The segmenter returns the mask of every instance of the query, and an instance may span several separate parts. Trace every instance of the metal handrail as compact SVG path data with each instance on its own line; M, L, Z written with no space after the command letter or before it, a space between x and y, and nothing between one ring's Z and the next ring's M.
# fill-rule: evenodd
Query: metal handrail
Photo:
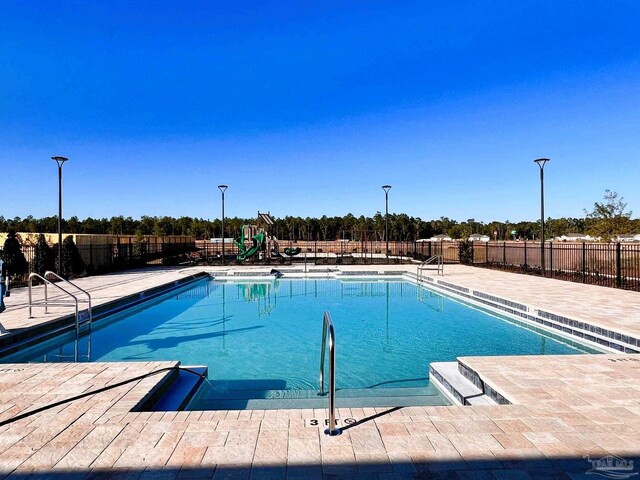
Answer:
M33 278L38 278L44 282L45 289L44 293L45 299L44 301L45 313L49 313L47 309L48 305L73 305L68 302L49 302L48 299L47 285L51 285L57 288L67 295L73 298L73 304L75 307L75 315L76 331L79 327L78 318L78 299L75 295L58 285L52 282L35 272L32 272L28 278L28 294L29 306L28 310L29 314L29 318L33 318L32 313L32 307L35 306L42 305L33 302L32 295L32 283Z
M427 267L427 266L435 263L438 276L439 275L444 276L443 265L444 264L443 259L443 255L433 255L433 256L424 261L417 267L417 271L416 276L418 281L420 281L421 277L420 273L424 270L434 270Z
M89 318L88 320L91 325L92 321L92 301L90 293L69 280L65 279L52 271L45 271L44 277L52 276L60 281L61 281L72 286L87 296L88 310Z
M49 313L48 309L49 305L66 306L75 306L75 315L76 333L80 328L80 320L78 304L81 302L87 302L89 305L89 325L91 325L92 318L91 305L91 296L76 285L64 279L62 280L77 288L79 290L88 295L88 300L84 300L80 299L71 292L41 275L35 272L29 274L28 284L29 286L29 318L33 318L33 306L44 306L44 313ZM34 302L33 299L33 278L41 279L44 284L44 303ZM72 298L72 302L61 300L49 301L49 293L47 287L48 285L52 285L65 294ZM54 272L45 272L46 275Z
M332 436L339 435L343 432L336 426L335 411L335 393L336 389L335 384L335 332L329 311L325 311L323 317L323 327L322 342L320 364L320 373L319 377L320 395L325 395L324 384L324 369L327 333L329 337L329 424L324 433Z

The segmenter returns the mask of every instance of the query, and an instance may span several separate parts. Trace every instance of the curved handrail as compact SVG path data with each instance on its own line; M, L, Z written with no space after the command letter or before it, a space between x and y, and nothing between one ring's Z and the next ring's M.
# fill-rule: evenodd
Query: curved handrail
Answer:
M432 256L418 265L416 273L417 280L420 281L421 276L420 273L422 270L426 270L428 265L436 263L437 275L443 275L443 263L444 265L443 255L437 254Z
M69 280L65 279L59 275L52 271L46 271L44 275L45 279L49 276L53 276L60 281L64 282L72 286L87 296L88 308L89 318L89 322L92 323L92 301L91 296L88 292Z
M324 395L324 369L326 345L327 333L329 338L329 424L324 433L332 436L339 435L342 431L336 426L335 411L335 344L336 346L334 328L329 311L325 311L323 317L323 328L319 378L320 390L320 395Z
M28 278L28 289L29 311L29 318L33 318L32 315L32 278L38 278L44 282L45 290L45 314L47 311L48 298L47 289L47 285L51 285L57 288L69 296L73 298L75 305L75 310L76 328L78 328L78 299L75 295L58 285L54 283L42 276L35 272L32 272Z

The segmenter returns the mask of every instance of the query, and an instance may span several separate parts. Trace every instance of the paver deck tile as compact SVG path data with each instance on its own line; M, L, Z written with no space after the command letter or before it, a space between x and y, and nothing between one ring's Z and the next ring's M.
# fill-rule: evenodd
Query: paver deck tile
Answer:
M102 452L120 433L124 427L120 425L98 425L81 440L56 464L56 468L88 468Z
M441 434L455 434L459 433L455 426L453 422L441 420L432 420L433 423L437 430Z
M268 438L263 437L258 439L255 450L253 460L253 464L263 465L276 464L285 465L288 457L288 449L289 443L287 438Z
M345 445L336 445L334 446L326 445L321 447L323 472L326 474L356 474L358 470L353 449Z
M501 444L503 448L508 449L516 448L517 449L525 449L534 448L534 446L523 434L516 432L515 433L501 434L494 433L493 435L496 440Z
M438 430L434 424L429 420L424 418L420 419L417 417L412 417L413 421L405 425L410 435L418 435L430 433L438 433Z
M287 465L302 465L320 462L321 454L319 438L313 439L305 439L292 437L288 439L287 460Z
M393 468L390 462L388 455L385 453L357 453L356 451L355 456L359 474L363 474L368 473L372 474L385 473L389 473L393 472Z
M359 430L355 428L349 430L348 433L353 449L356 454L365 454L384 453L386 452L385 445L379 433L376 429L365 429Z
M200 465L206 451L206 446L199 447L191 445L185 445L179 443L167 461L166 466L189 467L194 467Z
M253 458L255 446L213 446L207 447L207 450L202 460L202 464L207 465L250 465Z

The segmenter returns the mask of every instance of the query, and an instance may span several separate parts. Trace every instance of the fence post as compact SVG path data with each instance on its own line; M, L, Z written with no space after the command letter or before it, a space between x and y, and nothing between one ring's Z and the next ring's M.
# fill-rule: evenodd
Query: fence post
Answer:
M621 259L621 243L617 241L616 246L616 287L620 288L622 285L622 275L621 268L622 270Z
M503 269L506 268L506 241L503 241Z
M527 243L525 239L524 244L524 269L526 272L528 268L527 261Z
M553 278L553 243L551 240L549 243L549 264L550 262L549 269L549 273L551 278Z
M489 251L489 242L485 242L485 265L488 265L489 263L488 259Z
M582 244L582 269L583 283L587 282L586 281L586 244L584 241Z

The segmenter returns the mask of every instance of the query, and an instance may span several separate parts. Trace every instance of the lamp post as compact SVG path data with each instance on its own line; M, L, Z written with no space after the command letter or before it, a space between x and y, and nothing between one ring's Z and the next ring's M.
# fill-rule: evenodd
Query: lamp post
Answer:
M388 226L388 202L389 190L392 188L391 185L383 185L382 188L385 192L385 232L386 248L386 252L387 262L388 264L389 250Z
M225 228L224 230L225 214L224 208L225 206L225 192L228 186L223 184L218 186L219 190L221 191L222 197L222 265L225 266Z
M54 156L50 158L56 162L58 167L58 187L59 192L58 199L58 272L57 272L60 276L62 273L62 264L61 260L62 254L62 228L61 224L62 218L62 167L65 162L68 161L68 158L60 156Z
M545 274L545 239L544 206L544 166L551 159L544 158L540 158L533 161L540 167L541 204L541 237L540 235L541 247L540 255L541 261L541 273L544 278Z

